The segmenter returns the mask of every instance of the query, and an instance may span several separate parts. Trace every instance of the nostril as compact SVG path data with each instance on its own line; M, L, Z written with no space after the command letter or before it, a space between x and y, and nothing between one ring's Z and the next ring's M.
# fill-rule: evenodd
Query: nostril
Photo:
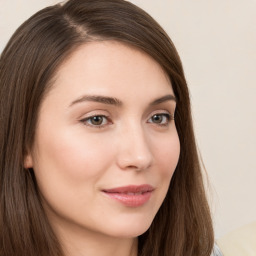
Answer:
M142 169L134 165L131 165L126 168L133 169L136 171L141 171Z

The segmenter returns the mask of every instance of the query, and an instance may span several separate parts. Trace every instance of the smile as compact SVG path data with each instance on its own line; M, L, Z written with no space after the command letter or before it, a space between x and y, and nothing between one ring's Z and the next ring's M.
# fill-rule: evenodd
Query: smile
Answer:
M115 188L103 190L101 191L110 198L115 200L121 203L126 206L131 207L138 207L143 205L147 202L148 202L154 190L155 189L151 186L146 184L145 185L141 185L139 186L133 185L122 187Z

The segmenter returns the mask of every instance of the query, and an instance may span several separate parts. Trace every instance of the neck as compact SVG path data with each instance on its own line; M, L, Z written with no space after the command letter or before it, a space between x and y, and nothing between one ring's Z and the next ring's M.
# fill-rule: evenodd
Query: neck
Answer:
M82 228L66 227L68 226L58 225L56 222L52 225L56 235L59 240L64 252L64 256L127 256L137 256L138 240L137 238L124 238L108 236L104 234L90 230L86 230Z
M98 236L92 237L92 236L84 238L79 237L79 238L73 236L72 239L67 240L63 238L61 242L63 246L64 255L67 256L125 256L137 256L137 239L125 239L106 237L102 237Z

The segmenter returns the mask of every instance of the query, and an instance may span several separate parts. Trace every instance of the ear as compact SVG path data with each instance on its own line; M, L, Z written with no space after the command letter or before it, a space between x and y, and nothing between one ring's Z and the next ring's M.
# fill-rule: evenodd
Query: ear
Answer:
M23 162L24 168L29 169L29 168L33 168L33 159L31 154L29 153L30 154L26 154L26 156L24 158L24 164Z

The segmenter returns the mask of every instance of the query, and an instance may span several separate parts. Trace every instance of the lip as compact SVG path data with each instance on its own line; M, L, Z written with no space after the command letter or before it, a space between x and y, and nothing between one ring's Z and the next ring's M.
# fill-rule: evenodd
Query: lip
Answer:
M131 207L138 207L144 205L150 198L154 190L153 186L146 184L142 184L144 185L131 185L102 190L103 193L109 197L121 203L126 206Z

